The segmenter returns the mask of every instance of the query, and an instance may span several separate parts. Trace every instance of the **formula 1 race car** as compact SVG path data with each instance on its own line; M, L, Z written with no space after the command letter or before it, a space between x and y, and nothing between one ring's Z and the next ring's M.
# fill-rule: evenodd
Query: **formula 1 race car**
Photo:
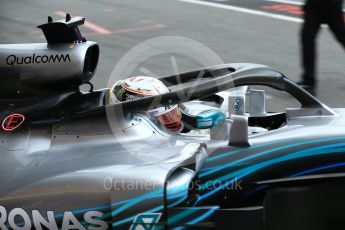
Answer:
M98 45L83 38L77 28L84 23L84 18L67 15L65 20L55 21L49 18L48 23L40 26L47 40L47 44L28 44L0 45L0 116L2 130L0 134L0 225L1 229L186 229L244 229L249 230L270 229L343 229L345 225L345 130L344 109L331 109L292 82L281 73L263 65L253 64L227 64L159 78L169 90L163 93L121 101L110 100L114 93L112 89L93 90L81 92L80 85L89 83L95 72L100 51ZM289 93L300 102L301 107L280 112L265 112L265 91L250 89L246 86L266 86ZM147 111L161 107L168 108L178 104L184 129L174 133L148 115ZM187 92L191 92L188 97L183 97Z

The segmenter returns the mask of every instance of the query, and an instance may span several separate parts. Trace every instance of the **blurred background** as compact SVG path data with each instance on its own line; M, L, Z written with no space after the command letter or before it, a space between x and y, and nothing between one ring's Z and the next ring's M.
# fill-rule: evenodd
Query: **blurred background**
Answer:
M0 43L19 43L46 42L41 32L36 26L47 22L48 14L55 19L61 19L65 12L86 17L87 23L81 29L82 33L89 40L99 42L101 50L101 55L97 72L92 81L96 88L106 87L108 79L116 63L134 46L148 39L163 36L182 36L198 41L213 50L225 63L236 62L250 62L264 64L281 71L292 80L297 81L301 73L299 36L303 14L301 8L302 0L179 0L99 0L95 1L87 0L65 0L53 1L31 0L0 0ZM319 78L318 97L327 104L334 107L345 107L345 52L335 40L325 26L320 33L318 44L318 74ZM152 58L142 65L148 70L157 75L165 75L174 73L171 60L171 54ZM273 104L285 107L296 103L283 93L268 91L268 100L275 101ZM176 55L176 60L179 71L193 70L201 64L189 58Z

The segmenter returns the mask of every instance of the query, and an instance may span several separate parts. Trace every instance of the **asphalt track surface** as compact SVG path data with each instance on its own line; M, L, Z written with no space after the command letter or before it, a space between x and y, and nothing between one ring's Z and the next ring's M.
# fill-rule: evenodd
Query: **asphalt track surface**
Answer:
M299 34L303 13L300 7L304 3L300 0L172 0L71 0L48 1L30 0L0 0L0 43L18 43L41 42L45 41L40 31L36 26L46 22L48 14L59 20L65 12L86 17L88 24L82 28L82 33L90 40L100 43L101 51L100 63L96 75L92 81L96 88L102 88L107 86L109 77L116 63L133 47L149 39L164 36L181 36L198 41L218 54L225 63L234 62L248 62L264 64L279 70L296 82L301 74L300 58ZM319 46L319 78L318 97L325 103L334 107L345 107L345 52L325 27L320 34L318 42ZM174 73L177 65L179 71L191 70L200 67L200 63L178 54L174 55L167 54L151 58L140 65L146 70L157 75L163 75ZM295 103L285 94L269 91L268 96L269 104L274 104L271 108L291 106ZM144 73L143 68L133 72L133 75ZM117 79L124 78L117 75Z

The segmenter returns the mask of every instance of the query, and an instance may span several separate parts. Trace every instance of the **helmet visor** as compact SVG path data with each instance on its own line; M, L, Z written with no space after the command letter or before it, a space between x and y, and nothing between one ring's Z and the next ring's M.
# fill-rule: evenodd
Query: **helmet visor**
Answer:
M150 116L155 118L159 123L163 125L169 130L174 132L178 132L182 130L183 129L183 125L181 120L182 116L178 106L176 104L175 106L168 110L161 113L156 114L149 112Z

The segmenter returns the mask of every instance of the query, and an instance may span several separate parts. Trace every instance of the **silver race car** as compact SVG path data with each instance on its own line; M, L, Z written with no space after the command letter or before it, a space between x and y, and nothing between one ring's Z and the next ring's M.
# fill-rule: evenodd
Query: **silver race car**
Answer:
M89 82L96 70L100 51L97 43L88 41L80 34L78 26L84 24L84 18L67 15L65 19L56 22L49 18L47 23L40 26L47 40L47 44L24 44L0 45L0 169L0 228L4 230L11 229L129 229L134 230L145 229L244 229L249 230L272 229L344 229L345 225L345 110L330 108L292 82L281 73L266 66L254 64L227 64L159 78L138 77L117 82L110 89L94 90ZM265 108L265 91L247 88L254 85L265 86L289 93L300 102L301 107L278 112L267 112ZM79 87L84 84L91 86L89 92L82 92Z

